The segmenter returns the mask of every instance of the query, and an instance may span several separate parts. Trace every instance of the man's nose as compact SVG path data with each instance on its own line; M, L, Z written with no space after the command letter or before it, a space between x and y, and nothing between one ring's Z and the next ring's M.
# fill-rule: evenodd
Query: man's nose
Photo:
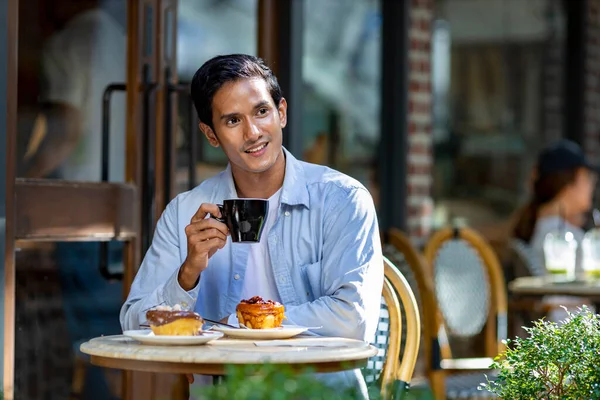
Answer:
M261 135L260 130L256 124L251 121L250 121L246 123L246 125L244 131L245 136L245 140L249 141L253 141L258 139Z

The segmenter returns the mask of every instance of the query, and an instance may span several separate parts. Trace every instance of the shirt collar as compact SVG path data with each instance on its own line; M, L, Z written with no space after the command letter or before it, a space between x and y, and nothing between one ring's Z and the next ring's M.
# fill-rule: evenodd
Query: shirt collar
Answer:
M289 205L302 205L309 209L309 197L304 168L301 162L294 157L287 149L283 148L286 163L284 180L281 192L281 203ZM225 171L224 178L225 188L227 195L223 198L236 198L237 195L231 169L231 164L229 163Z
M309 197L305 173L303 164L294 157L287 149L283 148L284 153L286 157L286 165L285 176L282 188L281 198L281 202L288 205L302 205L309 209Z

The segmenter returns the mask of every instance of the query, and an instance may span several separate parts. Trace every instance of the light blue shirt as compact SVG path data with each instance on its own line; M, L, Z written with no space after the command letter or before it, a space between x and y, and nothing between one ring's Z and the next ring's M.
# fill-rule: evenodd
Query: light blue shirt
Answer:
M314 332L324 336L336 336L371 341L374 337L378 322L383 281L383 260L376 212L370 193L356 180L329 168L299 161L284 149L286 160L285 175L277 218L268 235L268 249L273 271L278 292L285 307L286 323L321 328ZM183 290L177 281L178 272L187 255L187 241L184 229L202 203L220 204L226 199L237 197L230 166L226 170L190 191L180 194L169 204L158 222L152 243L133 282L129 295L121 310L120 319L123 330L138 329L140 324L146 322L145 311L157 305L170 305L181 304L185 307L193 307L200 315L213 320L219 320L234 313L241 295L247 263L249 246L242 244L232 244L229 237L224 248L218 251L210 258L208 268L202 272L199 284L190 291Z

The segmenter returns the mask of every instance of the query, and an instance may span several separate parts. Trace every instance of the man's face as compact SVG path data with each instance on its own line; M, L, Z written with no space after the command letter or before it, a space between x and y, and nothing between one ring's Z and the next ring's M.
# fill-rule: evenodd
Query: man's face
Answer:
M201 129L205 134L211 145L222 147L234 169L252 173L260 173L269 170L276 162L282 151L282 129L286 124L287 103L283 98L279 105L275 105L264 80L260 78L243 79L225 84L216 92L212 102L214 131L206 125L201 123Z

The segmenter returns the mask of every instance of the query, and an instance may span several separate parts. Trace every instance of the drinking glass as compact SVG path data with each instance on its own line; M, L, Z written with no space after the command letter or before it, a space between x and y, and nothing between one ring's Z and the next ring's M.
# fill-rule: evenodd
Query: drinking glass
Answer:
M594 228L586 232L582 241L582 252L583 260L582 265L585 275L596 279L600 278L600 228Z
M578 244L572 232L567 230L562 232L551 232L546 235L544 240L543 247L546 269L552 274L565 276L569 280L575 280L576 256Z

